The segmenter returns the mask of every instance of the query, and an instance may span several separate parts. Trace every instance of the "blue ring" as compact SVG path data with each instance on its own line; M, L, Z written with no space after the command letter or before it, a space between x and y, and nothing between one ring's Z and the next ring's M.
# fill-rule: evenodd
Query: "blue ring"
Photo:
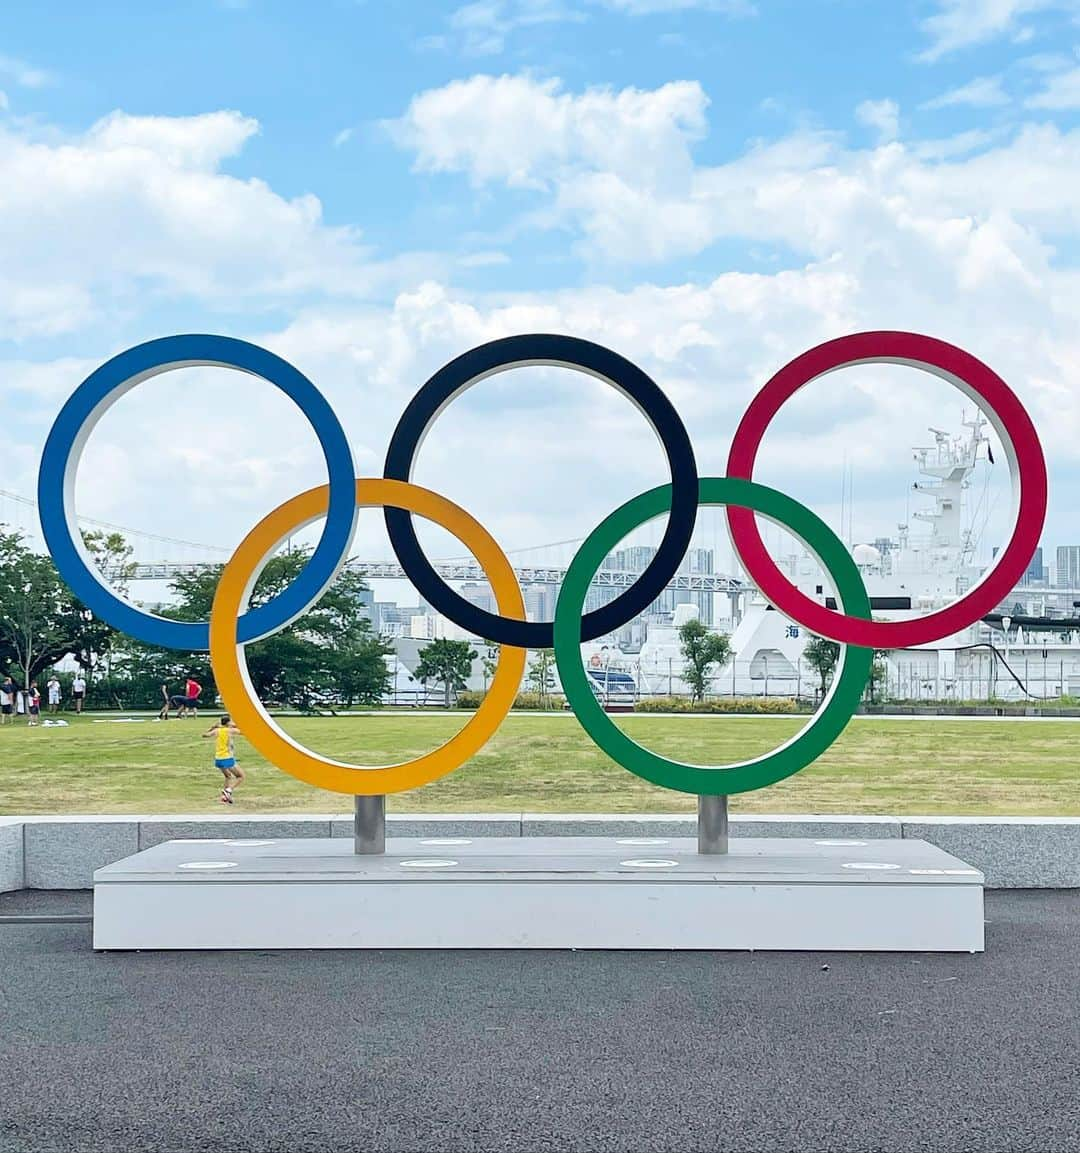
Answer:
M247 612L238 623L238 640L244 644L276 632L304 613L333 580L351 545L356 516L354 463L348 439L330 404L312 382L288 362L265 349L242 340L215 335L189 334L156 339L130 348L107 361L81 383L63 407L47 437L39 471L38 502L43 534L58 571L77 598L108 624L147 644L190 651L209 650L208 622L181 622L154 616L127 603L106 586L75 540L74 481L80 455L92 428L112 404L141 381L175 368L206 365L232 368L258 376L277 387L297 405L313 427L327 463L330 492L327 517L319 544L295 582L264 605Z

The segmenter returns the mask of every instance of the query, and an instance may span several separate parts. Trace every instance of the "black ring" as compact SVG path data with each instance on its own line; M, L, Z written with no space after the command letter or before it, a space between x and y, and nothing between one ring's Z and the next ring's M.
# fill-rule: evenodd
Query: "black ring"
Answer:
M657 553L639 578L615 600L582 617L582 641L590 640L616 630L653 603L678 570L692 538L698 504L698 476L696 462L686 428L666 395L644 371L627 359L599 344L563 335L531 334L499 339L471 349L439 369L413 397L396 426L389 445L384 470L385 478L409 482L417 451L433 421L455 397L483 378L516 367L544 364L581 370L616 387L638 407L659 437L671 470L672 498L668 523ZM385 518L391 544L404 571L424 599L447 618L474 635L500 644L536 649L553 647L553 623L518 621L484 611L457 594L438 575L420 548L409 511L386 507Z

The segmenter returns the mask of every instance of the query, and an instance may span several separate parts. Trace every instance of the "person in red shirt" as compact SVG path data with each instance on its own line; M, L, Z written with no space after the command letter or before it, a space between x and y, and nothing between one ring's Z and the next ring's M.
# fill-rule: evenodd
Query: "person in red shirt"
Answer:
M193 678L189 676L186 682L185 689L185 697L186 697L181 715L197 716L198 699L202 690L202 686Z

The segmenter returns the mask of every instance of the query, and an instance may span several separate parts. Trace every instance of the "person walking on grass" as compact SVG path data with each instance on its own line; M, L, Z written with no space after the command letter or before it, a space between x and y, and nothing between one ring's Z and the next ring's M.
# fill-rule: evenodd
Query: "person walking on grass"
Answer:
M164 703L159 711L159 719L169 720L171 710L176 709L178 717L183 717L186 699L182 694L169 694L167 684L161 684L161 691Z
M81 669L76 672L72 685L72 690L76 714L82 714L83 706L86 690L86 681Z
M219 721L204 733L204 737L215 736L215 746L214 765L223 774L225 782L220 799L223 804L234 804L233 792L246 778L236 759L234 743L234 736L239 733L239 729L231 720L230 716L226 714L221 717Z
M47 683L47 695L49 712L54 715L59 709L61 701L61 689L60 682L54 672L50 677Z

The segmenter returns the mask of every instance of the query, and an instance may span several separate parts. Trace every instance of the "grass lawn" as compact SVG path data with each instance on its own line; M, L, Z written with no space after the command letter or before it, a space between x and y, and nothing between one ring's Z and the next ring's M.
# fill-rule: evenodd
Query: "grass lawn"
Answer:
M1080 815L1080 724L1063 721L967 720L890 720L858 718L821 760L778 785L732 798L733 812L934 813ZM219 774L212 768L212 742L200 738L215 716L209 713L197 719L120 723L100 717L69 718L68 728L0 727L0 813L218 812ZM445 779L388 800L390 811L500 811L633 812L692 811L695 798L649 785L612 762L593 745L571 715L512 714L479 755ZM381 764L404 759L437 746L465 722L463 716L388 714L332 718L285 718L284 727L301 742L339 760ZM801 717L629 717L618 720L636 740L666 755L702 763L727 763L775 747L801 727ZM313 788L272 767L240 737L236 748L249 779L237 799L236 812L308 811L341 812L351 810L351 798Z

